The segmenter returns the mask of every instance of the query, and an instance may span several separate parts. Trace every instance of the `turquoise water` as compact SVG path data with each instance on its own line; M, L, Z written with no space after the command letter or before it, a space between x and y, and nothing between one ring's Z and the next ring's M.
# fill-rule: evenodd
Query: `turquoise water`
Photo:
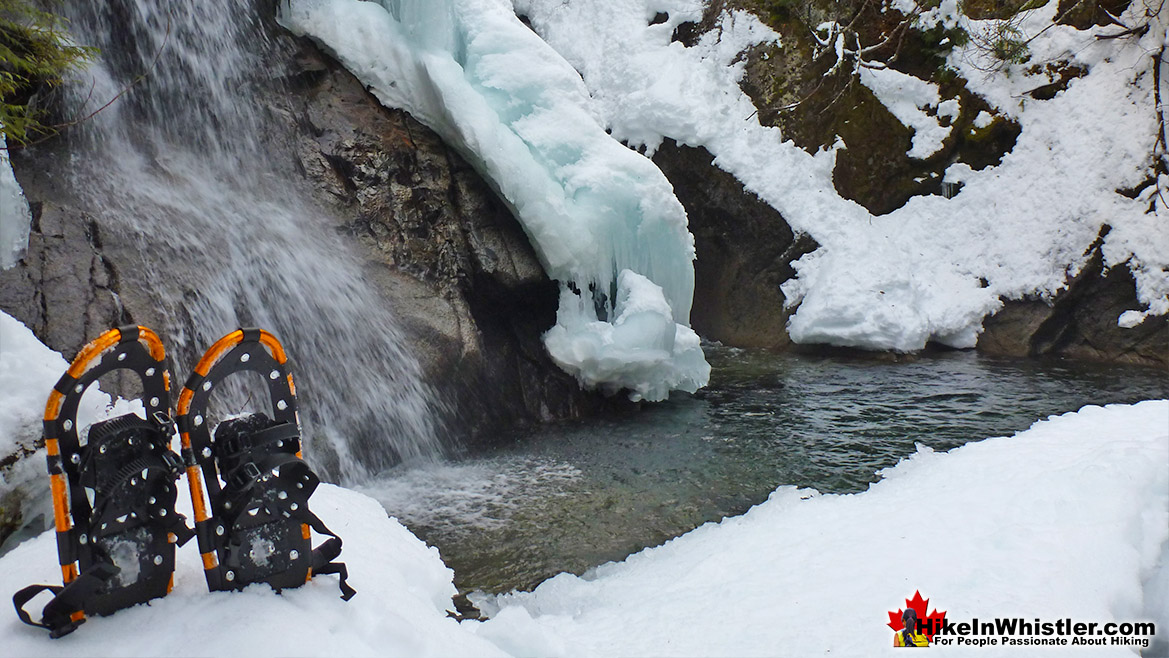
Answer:
M1013 434L1050 415L1074 411L1087 404L1127 403L1169 396L1169 377L1159 369L1052 361L1000 359L963 351L916 357L827 357L707 348L714 371L710 386L693 396L681 395L621 417L557 424L503 438L507 446L442 465L392 470L365 489L424 540L440 549L461 591L528 589L562 570L577 573L678 536L708 521L743 513L780 485L795 485L835 493L860 492L879 477L876 472L915 452L917 442L940 451L988 437Z

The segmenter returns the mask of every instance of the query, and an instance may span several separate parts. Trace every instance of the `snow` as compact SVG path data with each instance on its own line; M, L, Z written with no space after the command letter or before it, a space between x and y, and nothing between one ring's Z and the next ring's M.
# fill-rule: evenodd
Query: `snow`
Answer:
M11 268L18 262L21 255L27 247L31 218L31 214L22 190L13 173L6 148L6 138L0 125L0 270Z
M742 516L710 523L665 544L601 566L580 577L562 574L527 592L479 600L492 619L484 623L449 619L454 577L434 548L427 547L368 496L323 483L312 498L313 511L346 542L342 554L358 596L343 603L331 574L279 594L260 584L239 592L207 593L195 541L178 549L174 590L162 599L90 620L67 638L52 641L43 630L24 626L12 612L0 616L0 656L107 655L300 655L455 656L550 655L814 655L869 656L892 643L887 614L918 590L953 620L999 616L1094 621L1154 620L1164 629L1169 622L1169 400L1086 408L1042 421L1015 436L987 439L941 454L921 446L860 495L825 495L785 486ZM64 362L9 316L0 314L3 342L0 436L31 436L39 421L13 411L17 398L38 403ZM50 529L0 557L0 591L13 592L28 584L60 582L54 533ZM1042 651L950 650L961 656L1031 655ZM1133 655L1129 648L1103 647L1092 656ZM190 517L189 497L179 496L179 511ZM28 381L10 375L17 365L32 375Z
M560 282L562 292L557 324L548 341L558 344L556 360L587 385L631 388L633 398L664 399L672 387L692 391L706 382L708 368L688 328L693 289L694 240L687 230L686 214L664 175L648 159L613 140L598 122L596 106L576 71L516 18L509 5L493 0L362 2L355 0L294 0L281 8L280 22L295 33L310 35L338 57L387 106L405 109L455 146L498 190L522 223L550 277ZM622 313L615 298L628 292L617 279L628 269L659 286L665 305L653 305L653 327L637 332L614 322ZM595 357L598 332L606 335L601 342L616 341L607 355ZM667 323L683 340L661 340L657 328ZM635 355L628 368L614 367L613 355ZM643 355L665 349L648 368Z
M753 20L738 13L723 13L719 25L690 49L668 38L679 23L699 18L702 3L685 0L627 0L602 4L577 0L514 0L515 10L529 17L535 30L581 74L600 117L616 138L652 149L666 137L711 151L718 165L778 210L795 230L811 235L822 247L794 264L798 275L782 287L789 304L799 304L788 330L794 341L913 352L931 340L955 347L974 347L985 316L1001 308L1003 299L1055 295L1086 262L1088 250L1106 223L1112 228L1102 243L1107 267L1128 267L1136 278L1138 298L1152 316L1169 312L1169 236L1155 215L1145 214L1154 185L1135 200L1115 192L1136 186L1150 174L1155 130L1150 53L1157 52L1166 30L1156 26L1140 39L1096 40L1095 35L1113 29L1056 26L1040 34L1056 4L1032 13L1022 26L1035 62L1066 60L1089 71L1048 102L1033 100L1025 93L1050 81L1045 74L1030 74L1022 66L991 74L973 44L955 50L949 61L1000 114L1018 121L1023 131L1013 151L998 165L979 171L953 164L944 180L964 183L954 198L918 197L894 212L877 217L836 193L831 179L837 147L810 155L786 140L777 128L760 126L752 101L737 87L743 64L732 53L777 41L766 29L727 29ZM957 108L949 100L938 102L934 118L921 110L935 104L933 87L893 72L868 71L862 76L901 120L915 129L912 156L933 153L943 132L936 116L952 116ZM922 22L960 23L976 33L991 24L959 17L954 0L923 14ZM1143 8L1134 2L1124 20L1136 21ZM665 24L647 24L657 11L670 14Z
M589 388L599 387L611 393L628 388L630 399L662 400L673 390L695 391L709 380L710 368L703 355L698 335L688 327L672 322L670 308L661 288L648 279L630 270L623 270L618 278L615 311L616 317L612 323L599 321L591 301L583 299L567 290L562 290L557 324L545 334L545 344L553 361Z
M1169 401L1150 401L1131 406L1090 407L1040 422L1015 436L989 439L939 454L925 447L882 474L884 478L859 495L824 495L784 486L745 515L706 525L661 546L597 568L581 577L561 574L528 593L513 593L482 600L493 619L482 625L479 634L520 655L821 655L870 656L893 644L886 611L896 611L918 590L953 621L1002 617L1091 620L1155 620L1161 630L1169 626L1169 608L1164 606L1169 546ZM956 655L994 656L1045 653L1040 649L949 648ZM1134 655L1128 647L1096 647L1092 656Z
M42 432L41 424L48 395L69 364L60 354L48 348L22 323L0 310L0 393L0 460L20 450L30 451ZM86 426L101 419L134 411L144 416L141 404L118 399L114 401L96 385L86 391L78 411L79 426ZM4 475L0 472L0 484Z
M45 631L22 624L11 609L0 616L0 656L105 655L247 655L491 656L506 655L489 642L476 637L445 616L455 592L452 573L442 562L437 551L417 539L370 497L322 483L311 499L312 510L345 541L342 555L359 595L347 603L340 600L335 576L320 576L301 588L278 595L262 584L237 593L208 593L195 540L178 549L174 590L166 597L107 617L89 619L78 631L60 640L51 640ZM25 326L0 311L0 442L0 459L17 446L28 448L39 433L45 398L68 365L60 355L41 344ZM5 596L33 583L60 584L55 533L50 530L15 547L0 558L0 590ZM109 396L99 393L92 398L86 394L80 426L134 409L122 399L108 409ZM17 463L19 473L33 472L48 496L42 449ZM177 510L192 519L190 496L180 493ZM36 617L49 597L41 594L26 607ZM0 495L19 483L0 478Z
M907 152L911 158L926 159L941 149L944 141L950 134L950 126L940 126L937 116L957 117L959 109L956 98L942 102L936 85L890 68L878 69L862 67L859 74L860 81L873 92L876 97L902 124L914 131L911 149ZM935 116L931 116L924 111L931 107L935 112Z
M101 618L91 618L73 634L53 641L44 630L23 625L11 611L0 616L0 655L7 656L140 656L187 655L259 656L282 655L315 656L506 656L489 641L477 637L445 615L455 591L450 570L443 564L436 549L425 546L369 497L323 483L310 499L313 511L345 541L340 560L346 563L357 595L347 603L340 599L335 575L319 576L300 588L277 594L265 585L254 585L241 592L208 593L195 540L178 549L174 589L166 597ZM13 592L31 583L60 583L53 532L47 532L0 557L0 591ZM180 511L190 519L190 497L179 495ZM41 595L28 606L35 614L48 598Z

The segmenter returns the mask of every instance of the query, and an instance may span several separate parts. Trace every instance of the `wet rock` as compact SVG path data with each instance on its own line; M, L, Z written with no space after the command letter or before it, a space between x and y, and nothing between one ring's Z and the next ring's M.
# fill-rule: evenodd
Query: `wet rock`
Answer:
M710 153L704 149L681 146L667 139L654 155L654 161L668 177L687 212L690 230L694 234L697 257L695 264L695 293L691 316L691 325L704 338L739 347L783 347L791 343L785 327L789 314L784 308L784 297L779 286L795 274L791 263L819 246L809 237L795 234L777 211L741 186L733 176L717 168Z
M539 336L554 324L559 290L547 277L520 224L473 168L434 133L402 111L385 109L354 77L307 42L298 42L290 115L300 117L299 159L307 181L323 204L335 209L339 231L351 236L366 261L367 270L401 320L432 384L446 393L458 425L473 437L487 437L493 428L512 423L573 417L608 404L595 394L582 392L574 380L554 366L544 350Z
M1068 286L1051 300L1014 300L1006 302L1003 309L984 321L984 333L979 337L978 349L988 353L1015 356L1059 355L1070 358L1163 367L1169 366L1169 316L1149 317L1136 327L1124 328L1117 325L1117 318L1126 311L1140 309L1133 278L1125 264L1105 270L1098 242L1092 249L1089 260Z
M28 248L17 266L0 272L0 308L24 323L43 341L68 354L73 354L91 338L125 320L120 297L120 279L117 266L105 251L101 226L87 214L70 208L35 201L32 205L33 217ZM37 199L38 183L25 178L25 187L31 199Z

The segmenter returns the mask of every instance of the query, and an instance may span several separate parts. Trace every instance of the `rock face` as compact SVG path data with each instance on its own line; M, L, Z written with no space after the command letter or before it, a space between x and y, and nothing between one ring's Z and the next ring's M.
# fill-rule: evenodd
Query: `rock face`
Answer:
M322 203L333 208L340 221L338 229L351 236L369 264L367 268L402 320L434 386L448 394L460 427L474 437L505 423L572 417L611 403L584 391L550 361L539 338L555 321L558 287L548 279L520 225L478 174L431 131L403 112L383 108L352 75L307 42L301 41L289 82L292 116L298 117L300 139L297 152L307 180Z
M962 36L939 29L905 31L896 53L889 47L869 54L900 71L937 84L942 99L956 99L961 110L940 150L922 161L907 157L912 134L845 67L827 76L835 59L831 51L816 57L808 26L844 15L861 17L853 22L864 43L874 43L897 23L896 12L880 12L877 5L855 1L711 0L699 22L681 24L673 38L691 46L702 33L715 28L720 12L737 9L750 10L781 35L782 49L768 44L747 52L742 87L756 105L761 124L778 126L795 144L813 153L841 138L847 146L839 151L832 179L838 193L879 215L896 210L914 196L946 193L941 176L948 166L960 161L977 170L998 164L1020 135L1020 125L999 115L944 64L949 46ZM793 274L791 262L817 246L807 237L795 237L779 215L746 192L729 176L712 165L708 153L666 143L654 159L673 183L688 213L698 252L693 324L702 336L736 346L784 347L789 344L779 285ZM1131 330L1118 327L1115 320L1124 310L1139 309L1132 277L1124 266L1105 271L1096 246L1087 265L1053 300L1011 300L998 314L987 319L977 348L992 354L1041 355L1169 366L1169 318L1151 318ZM1037 101L1054 96L1085 71L1072 66L1050 63L1033 67L1032 74L1045 74L1051 83L1029 92ZM1014 0L990 0L970 5L981 16L1011 16L1023 4ZM1090 15L1128 5L1126 0L1091 3ZM974 124L983 111L993 118L988 123Z
M1098 243L1091 249L1089 261L1063 292L1051 300L1009 300L997 314L986 319L977 348L988 353L1015 356L1059 355L1074 358L1164 367L1169 366L1169 316L1151 317L1135 327L1120 328L1116 320L1125 310L1138 310L1134 280L1126 267L1120 266L1105 270Z
M654 155L654 160L673 184L675 193L686 209L696 249L694 301L691 314L691 325L704 338L739 347L783 348L791 344L785 328L789 313L785 309L780 285L795 274L790 263L819 246L809 237L795 234L777 211L754 195L745 191L735 178L712 165L713 156L705 149L680 146L668 139Z
M547 358L539 336L556 321L557 286L547 278L519 225L477 174L431 132L403 113L386 110L350 74L305 43L279 35L291 57L284 80L266 101L285 126L272 129L293 137L304 183L365 262L365 272L400 319L412 349L449 413L443 430L466 443L490 439L504 425L577 416L611 403L584 391ZM14 152L13 162L34 211L30 248L16 267L0 272L0 308L27 324L47 345L71 358L85 343L109 327L130 322L162 327L161 305L180 301L159 299L143 271L136 238L94 218L70 190L70 182L54 175L63 159L76 156L63 140L29 152Z
M74 351L90 339L117 323L121 315L118 295L120 284L116 267L104 252L101 227L90 217L72 209L33 202L32 208L33 219L27 252L19 266L0 272L0 308L21 320L47 344L65 346Z

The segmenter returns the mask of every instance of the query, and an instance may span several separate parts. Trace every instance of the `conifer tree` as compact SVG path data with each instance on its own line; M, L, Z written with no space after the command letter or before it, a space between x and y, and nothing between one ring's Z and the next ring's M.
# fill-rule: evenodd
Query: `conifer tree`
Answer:
M29 0L0 0L0 129L7 137L9 144L24 144L55 129L43 123L47 110L38 103L45 91L60 86L69 72L77 69L94 56L94 49L73 43L66 31L64 19Z

